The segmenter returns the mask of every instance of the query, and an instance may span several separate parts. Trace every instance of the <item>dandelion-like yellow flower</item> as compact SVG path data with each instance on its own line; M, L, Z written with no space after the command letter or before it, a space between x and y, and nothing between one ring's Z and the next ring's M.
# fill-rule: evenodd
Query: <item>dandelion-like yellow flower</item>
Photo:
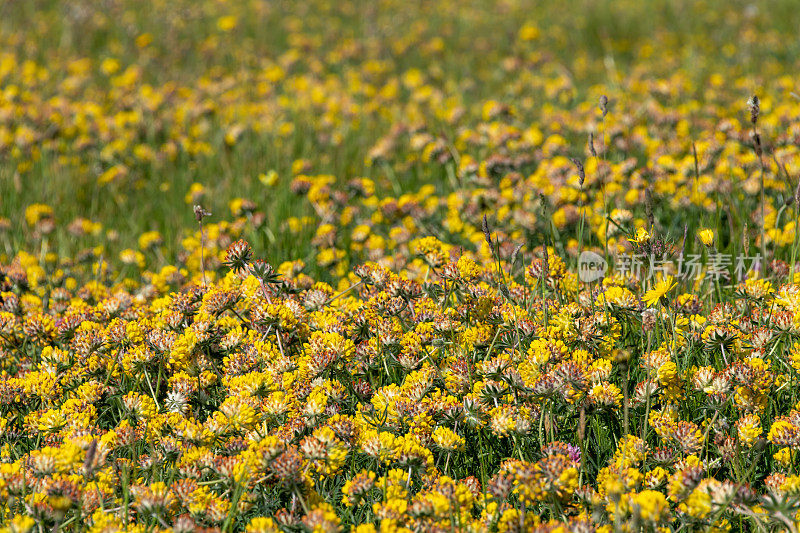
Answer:
M645 304L649 307L654 305L662 299L666 294L668 292L677 285L672 276L668 276L668 277L658 282L654 288L646 292L642 299Z

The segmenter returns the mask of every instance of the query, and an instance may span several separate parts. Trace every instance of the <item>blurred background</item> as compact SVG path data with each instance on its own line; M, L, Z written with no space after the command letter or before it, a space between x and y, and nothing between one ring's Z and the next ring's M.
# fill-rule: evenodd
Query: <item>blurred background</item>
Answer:
M366 1L78 0L74 1L6 0L0 6L0 251L6 258L49 237L50 248L63 253L100 246L113 255L134 245L145 232L163 244L155 258L169 261L179 255L181 234L196 227L191 204L202 203L217 221L250 215L246 231L277 260L308 256L317 223L323 218L297 176L316 176L341 185L356 177L369 177L380 192L397 196L429 183L442 195L452 192L462 154L479 162L489 154L484 146L459 146L459 138L480 124L501 120L523 129L535 123L545 141L555 134L565 137L574 152L585 153L587 122L555 119L557 112L589 114L602 94L609 94L613 110L629 110L631 122L641 116L628 104L651 105L638 94L651 94L659 107L688 117L701 116L704 103L725 97L736 104L731 114L745 116L744 100L754 91L791 99L800 65L799 14L795 0L752 2L721 0L586 1ZM421 132L444 143L460 157L435 158L438 149ZM44 216L53 225L35 227Z

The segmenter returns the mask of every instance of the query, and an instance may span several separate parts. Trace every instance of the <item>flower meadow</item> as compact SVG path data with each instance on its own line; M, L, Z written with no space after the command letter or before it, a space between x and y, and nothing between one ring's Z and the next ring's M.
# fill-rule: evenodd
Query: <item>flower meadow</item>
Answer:
M2 531L491 532L797 531L800 526L800 119L798 12L793 2L579 1L567 6L515 0L480 2L152 0L34 1L0 4L0 527Z

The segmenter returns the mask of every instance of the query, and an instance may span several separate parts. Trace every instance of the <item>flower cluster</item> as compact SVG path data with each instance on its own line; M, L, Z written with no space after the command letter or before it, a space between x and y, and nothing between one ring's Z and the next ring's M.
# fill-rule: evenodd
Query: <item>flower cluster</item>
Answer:
M421 532L796 530L800 527L800 102L796 93L796 25L780 24L781 10L734 9L717 0L698 0L698 15L651 28L654 8L645 1L589 2L580 14L558 3L425 1L295 2L184 0L105 2L11 2L0 11L0 508L0 531ZM604 36L589 47L572 42L581 33ZM632 32L595 31L608 18ZM642 268L618 268L633 257L651 261Z
M800 482L793 473L800 443L800 410L795 393L800 286L762 281L762 298L739 299L707 309L665 289L655 308L648 306L632 279L605 278L595 290L579 287L554 249L518 253L525 270L509 259L453 248L430 236L413 242L416 255L397 273L377 263L360 264L335 287L302 274L302 265L284 264L275 269L257 258L249 243L238 239L223 252L205 251L224 271L166 268L115 284L113 271L90 280L93 269L82 264L62 265L58 275L23 253L4 266L0 326L4 373L0 382L3 436L0 483L6 515L48 523L81 522L101 532L113 527L230 528L264 531L301 527L334 531L351 524L362 530L466 528L477 530L566 527L611 530L622 522L657 529L677 522L720 527L740 519L771 520L776 504L791 517L800 509Z

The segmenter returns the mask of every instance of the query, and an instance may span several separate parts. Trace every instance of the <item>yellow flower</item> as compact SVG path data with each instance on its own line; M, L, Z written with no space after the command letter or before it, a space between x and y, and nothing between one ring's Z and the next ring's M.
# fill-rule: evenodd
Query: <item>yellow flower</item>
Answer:
M669 505L664 494L653 490L645 490L631 497L633 507L643 520L655 522L663 521L669 517Z
M792 459L791 456L791 448L787 447L783 447L777 452L773 455L774 460L787 469L791 464Z
M752 447L758 437L760 437L763 431L758 415L749 413L736 422L737 434L740 442L747 447Z
M164 241L160 233L156 231L149 231L141 234L138 240L139 248L142 250L146 250L159 245Z
M258 178L260 182L264 185L268 187L273 187L277 183L278 179L278 175L275 170L271 170L266 173L259 174Z
M652 306L658 302L669 291L677 285L673 280L673 276L668 276L668 277L657 283L654 288L646 292L642 299L646 303L648 307Z
M709 247L713 244L714 238L714 233L712 229L704 228L698 232L698 237L705 246Z
M32 518L28 516L18 515L12 519L8 525L7 529L2 530L7 531L15 533L25 533L32 530L36 525L36 521Z
M658 380L661 385L666 386L673 382L677 374L677 366L675 362L671 361L667 361L658 368L657 374Z
M238 17L231 15L220 17L217 21L217 26L221 31L226 32L233 30L237 26L238 22Z
M540 35L540 31L538 27L530 23L528 23L520 29L519 34L520 40L525 41L532 41L537 39Z
M434 431L432 436L435 443L446 452L459 451L463 449L465 444L465 439L448 428L443 426L439 426Z
M53 217L53 210L50 206L43 204L31 204L25 210L25 219L29 226L33 226L40 221L44 219Z
M685 503L681 505L681 510L682 510L694 518L703 518L711 512L711 497L703 487L699 487L690 494Z
M648 231L643 228L638 228L637 232L635 237L629 239L629 241L635 244L640 245L645 243L649 241L651 237Z
M255 517L250 521L246 527L246 533L268 533L281 531L275 523L273 519L268 517Z

